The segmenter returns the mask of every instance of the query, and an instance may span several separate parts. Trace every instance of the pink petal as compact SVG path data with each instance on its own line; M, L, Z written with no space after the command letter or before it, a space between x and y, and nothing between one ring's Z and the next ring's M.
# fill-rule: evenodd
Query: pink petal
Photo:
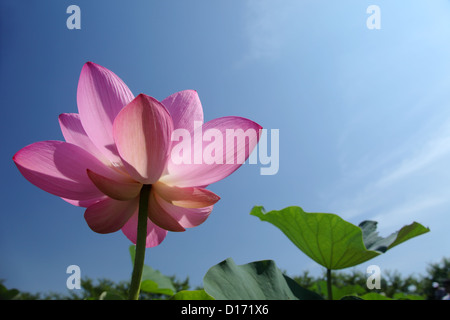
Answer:
M102 200L105 200L107 197L104 195L102 195L102 196L88 200L74 200L62 198L65 201L75 206L82 207L86 208Z
M207 219L213 208L213 205L201 208L188 208L177 206L166 201L161 197L157 194L155 194L155 198L161 210L162 210L173 219L183 228L190 228L195 227L203 223Z
M197 121L203 124L203 112L201 103L197 93L195 90L185 90L173 94L162 101L162 104L167 108L171 115L173 120L174 128L175 129L181 128L186 129L190 132L194 132L194 122Z
M209 121L195 131L192 138L191 149L191 161L187 163L182 163L178 164L171 158L168 163L167 174L159 180L164 183L181 187L194 186L206 186L210 184L221 180L228 176L240 167L247 159L259 141L261 126L254 122L244 118L231 116L216 119ZM210 154L218 155L218 160L211 161ZM213 145L217 147L214 152L209 153ZM214 138L207 137L210 135Z
M75 145L69 143L58 141L44 141L32 144L20 150L14 155L13 159L20 172L30 182L45 191L60 197L73 200L91 200L97 198L104 196L91 181L86 172L88 168L110 178L116 178L120 174L105 166L102 162L86 151Z
M197 187L186 187L182 188L174 186L170 186L165 184L161 182L158 182L152 185L153 190L163 199L168 202L174 205L179 207L190 208L201 208L213 205L221 198L214 193L206 189Z
M147 219L147 229L146 248L154 247L160 244L165 238L167 234L167 230L161 228L152 223L150 219ZM138 213L136 212L127 222L122 228L122 231L129 240L136 244L137 234L137 229Z
M156 192L153 189L150 194L148 214L149 219L154 223L160 227L166 230L176 232L181 232L185 230L174 217L164 210L160 205L156 199L158 196Z
M97 148L113 163L120 163L120 158L117 153L114 143L112 126L115 118L122 108L131 101L134 97L130 90L119 77L109 70L92 62L88 62L83 66L78 83L77 100L79 113L82 125L87 134Z
M109 163L109 161L99 150L92 142L86 133L81 123L79 115L74 113L70 114L65 114L59 115L59 121L62 133L66 142L74 144L89 152L104 163Z
M139 195L142 185L134 180L125 178L119 181L108 178L98 174L88 169L87 173L92 182L96 185L98 189L106 195L114 199L123 201L132 199Z
M92 230L98 233L110 233L115 232L122 228L137 210L139 201L138 202L138 197L128 201L120 201L108 198L90 206L86 210L84 216L87 223Z
M166 108L159 102L153 98L142 94L140 94L119 113L114 122L114 139L125 168L134 179L144 184L154 184L160 177L165 168L169 153L171 144L171 134L173 129L173 125L171 117Z

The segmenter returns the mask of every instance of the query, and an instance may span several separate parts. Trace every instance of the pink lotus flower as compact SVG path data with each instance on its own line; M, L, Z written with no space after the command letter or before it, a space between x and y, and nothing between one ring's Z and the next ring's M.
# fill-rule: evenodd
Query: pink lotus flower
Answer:
M77 101L79 114L60 114L59 121L65 141L45 141L34 143L20 150L14 155L13 160L24 177L31 183L45 191L60 197L71 204L86 208L84 216L90 228L97 233L110 233L121 230L132 242L136 243L139 194L143 185L151 185L148 210L146 248L161 244L168 231L180 231L200 225L207 219L219 197L205 187L226 177L236 170L241 164L173 163L170 154L174 144L171 137L174 130L183 129L194 137L195 123L203 124L201 128L217 129L225 138L228 129L252 129L258 132L261 128L258 124L240 117L224 117L203 123L203 110L196 91L188 90L175 93L161 102L143 93L135 97L119 77L104 67L88 62L83 66L78 84ZM244 152L246 160L259 140L259 133L256 138L246 141L245 145L238 145L234 153ZM198 138L194 138L192 144L198 146ZM203 151L203 144L200 140L200 145Z

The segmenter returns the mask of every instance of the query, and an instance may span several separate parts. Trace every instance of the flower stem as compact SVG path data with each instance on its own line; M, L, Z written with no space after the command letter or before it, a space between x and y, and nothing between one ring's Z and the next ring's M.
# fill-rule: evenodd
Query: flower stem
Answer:
M132 276L129 293L129 300L138 300L139 298L140 288L143 269L145 257L146 241L147 233L147 225L148 207L149 197L151 189L151 185L143 185L143 186L140 192L139 207L138 217L137 234L136 247L133 271Z
M328 296L328 300L333 300L332 291L332 287L331 274L331 270L327 268L327 286Z

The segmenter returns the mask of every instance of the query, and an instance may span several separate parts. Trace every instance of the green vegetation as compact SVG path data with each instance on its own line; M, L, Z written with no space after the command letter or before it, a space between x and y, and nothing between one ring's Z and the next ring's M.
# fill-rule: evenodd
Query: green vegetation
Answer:
M398 299L421 300L433 300L441 298L443 281L450 278L450 258L443 258L440 263L433 263L428 266L427 270L427 275L418 277L410 276L403 277L398 271L392 272L388 270L382 273L380 289L368 289L366 283L367 279L367 275L363 272L354 269L349 272L334 272L332 280L333 299L340 299L346 296L357 296L366 299ZM316 292L325 298L327 294L327 285L325 272L321 277L311 277L307 271L300 276L292 277L303 288ZM435 288L432 284L439 284L441 288Z
M433 284L441 284L446 279L450 278L450 258L443 258L441 262L429 264L425 276L403 276L398 272L392 272L384 270L381 279L381 289L369 290L366 285L367 275L363 272L354 269L350 271L334 271L332 283L333 299L341 299L347 296L357 296L366 300L394 299L425 300L432 300L439 299L439 288L435 288ZM125 281L117 283L107 279L100 279L96 281L84 277L81 281L81 290L70 290L67 294L53 293L40 293L34 294L6 288L0 281L0 300L14 299L27 300L86 300L109 299L120 299L128 295L129 283ZM316 293L325 298L327 293L326 273L318 277L313 277L306 270L302 275L291 277L302 287ZM177 292L175 299L187 294L193 294L199 299L207 299L208 297L201 288L194 288L198 291L186 292L190 287L188 278L181 281L173 277L168 277L171 281L173 288L173 292ZM146 292L142 290L139 299L172 299L172 294Z

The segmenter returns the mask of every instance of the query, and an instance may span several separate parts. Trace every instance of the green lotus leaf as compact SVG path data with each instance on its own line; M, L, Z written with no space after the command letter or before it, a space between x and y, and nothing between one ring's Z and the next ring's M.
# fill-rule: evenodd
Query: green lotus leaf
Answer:
M210 268L204 277L203 282L206 293L217 300L321 300L322 298L317 294L301 287L292 279L284 275L276 266L274 261L270 260L266 260L253 262L243 265L236 265L233 260L230 258Z
M170 298L170 300L214 300L214 298L213 298L207 294L204 290L195 290L191 291L187 290L182 290L184 291L180 291Z
M419 235L429 232L429 229L416 222L404 227L385 238L379 236L376 231L377 221L364 221L358 226L346 221L337 215L329 213L309 213L294 205L278 211L265 212L264 208L260 206L255 206L250 214L270 223L277 227L302 251L313 260L328 269L333 270L343 269L357 265L369 260L381 254L403 242Z

